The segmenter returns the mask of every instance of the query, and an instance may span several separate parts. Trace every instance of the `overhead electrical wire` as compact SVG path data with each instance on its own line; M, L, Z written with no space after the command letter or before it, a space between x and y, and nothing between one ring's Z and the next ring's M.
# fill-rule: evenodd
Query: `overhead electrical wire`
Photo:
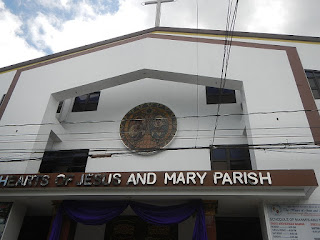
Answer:
M247 147L244 149L263 150L267 150L271 151L272 150L276 151L277 150L285 152L295 153L291 150L306 150L310 153L319 155L320 147L317 147L309 145L305 145L289 146L291 147L285 146L266 146L261 146L251 147ZM125 154L130 156L146 152L142 150L141 151L137 150L132 152L127 149L123 148L111 149L99 148L97 149L90 149L91 154L95 152L101 153L102 152L107 155L106 157L121 155ZM16 152L20 154L20 155L24 154L23 156L12 155L10 156L0 157L0 162L6 162L12 160L23 160L25 161L30 160L30 157L24 158L25 154L30 155L35 154L43 154L47 151L29 151L25 150L25 151ZM153 152L174 151L199 150L215 148L214 146L212 147L204 146L206 147L190 147L171 149L156 149L152 150ZM41 159L44 157L39 157L36 159ZM310 152L311 150L316 152L314 153ZM8 152L6 153L13 154L12 152ZM88 155L93 156L94 154Z
M247 130L270 130L299 129L318 129L320 128L320 124L319 122L319 126L293 126L273 127L262 127L244 128ZM72 132L56 133L60 136L61 135L86 135L105 134L119 134L119 131L101 131L95 132L91 131L89 132ZM6 137L15 136L39 136L43 135L44 136L48 136L48 134L46 133L25 133L27 132L21 133L18 132L14 134L0 134L0 138L2 136ZM203 132L212 132L212 129L194 129L188 128L190 129L179 129L176 131L181 132L192 132L196 131ZM218 128L215 130L220 131L243 131L244 127L240 128Z
M300 149L301 150L319 150L320 148L320 147L310 147L308 143L298 143L294 144L282 145L277 144L255 145L232 146L229 146L233 148L246 149L252 149L268 151L281 151L285 152L290 153L289 151ZM160 149L151 149L151 151L155 151L159 152L164 151L191 150L200 149L210 149L222 147L223 148L227 148L229 147L218 145L217 146L195 147L168 148ZM116 155L127 155L131 156L135 154L136 153L140 153L147 152L142 150L138 150L134 152L129 152L128 149L124 148L117 148L116 151L118 152L112 152L110 153L110 157ZM0 160L0 162L20 162L34 160L39 161L43 159L39 157L39 158L12 159L8 160ZM90 149L90 152L98 152L107 151L109 150L103 149ZM60 159L65 159L65 157L53 157L51 158ZM34 154L39 153L45 153L43 152L33 152ZM89 154L90 158L94 154ZM313 153L308 152L312 155ZM148 152L150 151L149 149ZM288 150L286 151L283 150ZM122 152L119 151L124 151Z
M288 113L313 112L319 112L320 110L320 109L311 109L303 110L299 109L301 110L283 110L273 111L263 112L241 113L217 114L211 114L196 116L198 115L181 116L175 117L178 119L199 118L214 117L219 117L240 116L261 115L273 114ZM42 123L30 123L12 124L8 124L0 125L0 128L7 127L14 127L35 126L57 125L79 124L104 123L119 123L123 121L126 121L126 119L121 119L123 120L110 120L88 121L78 121L76 122L66 121L58 123L54 122ZM145 119L140 118L138 119L129 119L132 121L143 120Z
M197 97L196 105L197 103L196 110L197 116L199 116L199 5L198 0L196 0L196 27L197 31L196 46L196 72L197 70L196 77L196 99ZM197 130L196 134L195 143L195 147L197 146L198 134L199 133ZM197 129L199 129L200 124L199 117L197 119Z
M217 111L217 116L215 120L214 128L213 132L212 143L214 143L216 131L216 129L218 125L220 108L221 104L222 93L225 87L227 73L229 60L230 55L234 29L237 13L238 5L239 1L237 0L236 1L232 17L232 19L231 19L232 5L232 0L229 0L227 15L226 28L225 34L224 51L222 64L220 81L219 92Z
M221 147L225 148L232 147L232 148L237 147L241 148L254 147L263 147L261 148L268 147L275 147L273 146L280 147L286 147L286 148L290 146L311 146L316 149L320 147L320 146L316 145L314 145L314 142L292 142L288 143L270 143L250 144L245 144L225 145L221 144L217 145L211 145L211 147ZM101 148L93 148L89 150L92 151L112 151L123 150L128 151L128 149L123 147L119 148L105 147ZM169 148L153 149L156 150L162 151L169 150L178 150L191 149L206 148L210 148L210 146L204 146L202 147L185 147L173 148ZM21 148L19 149L0 149L0 151L3 150L7 150L7 151L11 150L18 151L26 151L32 153L44 153L43 149L35 149L31 150L26 148ZM316 142L316 144L320 144L320 142ZM245 147L241 146L243 145L247 146ZM24 153L26 152L22 152L20 153Z
M265 134L267 135L260 134L256 136L251 136L241 135L231 134L229 135L217 135L216 138L223 139L237 139L235 138L244 139L257 139L262 138L260 139L275 138L301 138L310 137L310 135L279 135ZM63 142L74 142L75 140L78 142L86 141L89 142L102 142L115 141L119 141L123 140L119 137L101 137L99 138L82 138L72 139L74 138L66 139L62 139ZM11 143L9 144L18 143L48 143L47 139L42 140L36 139L13 139L9 140L0 140L0 143ZM175 136L175 139L184 140L193 140L197 138L202 139L200 140L207 139L211 139L211 135L198 135L196 136ZM57 142L61 142L59 141L54 141Z
M284 130L305 129L320 129L320 123L319 126L298 126L276 127L262 127L246 128L246 130L256 131L257 130L264 130L268 131L267 133L263 133L255 134L256 135L277 135L274 133L269 133L270 131L268 130ZM59 136L72 135L90 135L115 134L119 134L119 131L101 131L97 132L91 131L89 132L73 132L55 133ZM0 134L0 138L3 137L11 137L32 136L48 136L48 133L18 133L20 132L13 134ZM202 132L212 132L212 129L192 129L188 128L190 129L178 129L177 132L193 132L197 131ZM242 128L217 128L216 131L243 131L244 127Z
M264 149L265 151L272 152L288 153L289 153L293 154L291 153L297 154L295 153L302 154L315 155L319 155L319 153L308 152L296 151L292 151L290 148L290 152L288 151L279 150L275 149ZM313 150L311 149L305 149L308 150Z

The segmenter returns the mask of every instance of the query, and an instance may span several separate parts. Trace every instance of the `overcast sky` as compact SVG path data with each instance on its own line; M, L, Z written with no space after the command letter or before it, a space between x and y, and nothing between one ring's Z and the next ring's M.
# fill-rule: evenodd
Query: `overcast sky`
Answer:
M133 32L154 27L155 15L155 5L142 6L143 0L0 0L0 28L1 32L0 43L0 67L8 66L20 62L69 49ZM240 31L259 32L312 36L320 37L320 0L240 0L235 30ZM225 30L228 0L177 0L172 3L166 3L162 5L162 11L161 26L212 29Z

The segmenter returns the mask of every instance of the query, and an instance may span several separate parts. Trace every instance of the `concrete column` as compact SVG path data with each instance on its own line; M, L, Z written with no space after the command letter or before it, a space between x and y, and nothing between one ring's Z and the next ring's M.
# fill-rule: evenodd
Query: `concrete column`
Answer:
M63 217L62 230L61 228L60 240L68 240L69 238L71 223L71 221L69 217L65 215Z
M67 240L69 239L69 235L74 234L74 232L69 230L71 230L71 220L67 215L63 213L63 217L61 229L60 236L59 240ZM51 226L48 235L48 240L52 230L52 225L56 216L56 214L62 202L63 201L52 201L53 209L53 215L51 223Z
M6 224L1 240L17 240L19 236L20 231L24 218L26 211L26 207L20 203L14 202L13 204L7 220Z
M203 201L204 205L205 217L206 225L208 240L215 240L217 239L216 228L215 216L216 214L218 203L217 201Z

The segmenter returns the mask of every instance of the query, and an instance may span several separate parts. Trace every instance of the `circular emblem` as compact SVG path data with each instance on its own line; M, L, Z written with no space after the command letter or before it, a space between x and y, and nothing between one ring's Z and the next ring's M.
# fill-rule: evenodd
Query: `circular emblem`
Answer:
M278 205L272 205L271 208L273 215L277 215L275 216L281 215L281 213L282 211L280 206Z
M129 149L137 151L146 152L152 152L156 150L164 147L171 141L175 134L177 129L177 121L175 116L173 112L167 107L161 104L157 103L144 103L132 109L126 114L122 120L120 127L120 135L123 142Z

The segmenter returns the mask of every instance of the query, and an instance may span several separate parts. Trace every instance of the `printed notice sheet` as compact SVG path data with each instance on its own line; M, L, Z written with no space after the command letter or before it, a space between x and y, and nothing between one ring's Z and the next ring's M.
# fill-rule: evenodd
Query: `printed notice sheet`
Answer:
M313 205L268 205L269 225L270 223L272 238L274 240L287 240L291 239L312 240L320 240L320 205Z

